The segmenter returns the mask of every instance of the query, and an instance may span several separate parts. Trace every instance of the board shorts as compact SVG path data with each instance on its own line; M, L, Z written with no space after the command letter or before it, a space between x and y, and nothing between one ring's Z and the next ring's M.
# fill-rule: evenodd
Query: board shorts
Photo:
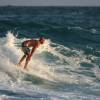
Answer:
M22 42L22 51L23 51L25 55L29 55L30 54L30 50L29 47L25 46Z

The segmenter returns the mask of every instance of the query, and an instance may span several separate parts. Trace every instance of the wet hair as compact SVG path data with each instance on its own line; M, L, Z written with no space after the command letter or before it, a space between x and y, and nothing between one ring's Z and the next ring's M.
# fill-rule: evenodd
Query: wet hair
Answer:
M39 41L40 41L41 44L43 44L45 40L45 38L44 37L40 37Z

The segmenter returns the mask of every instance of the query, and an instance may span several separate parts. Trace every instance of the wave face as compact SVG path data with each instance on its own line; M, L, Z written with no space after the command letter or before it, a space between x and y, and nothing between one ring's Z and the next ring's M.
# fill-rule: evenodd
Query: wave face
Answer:
M100 8L95 8L87 7L89 8L71 7L11 7L0 7L0 76L1 74L0 83L0 100L22 100L22 98L25 100L39 100L43 99L48 100L87 100L100 100L100 20ZM46 41L44 45L39 47L34 54L28 66L31 70L30 73L25 73L20 70L16 65L22 56L23 54L20 47L22 41L30 38L34 38L38 39L40 35L44 35ZM24 65L24 61L22 65Z

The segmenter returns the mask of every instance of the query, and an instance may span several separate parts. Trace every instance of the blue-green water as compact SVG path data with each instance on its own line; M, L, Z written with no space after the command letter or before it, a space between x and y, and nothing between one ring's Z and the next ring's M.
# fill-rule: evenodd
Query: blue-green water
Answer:
M0 82L0 96L1 100L58 100L100 100L100 8L98 7L12 7L8 6L6 7L0 7L0 73L1 77ZM17 64L23 53L18 45L20 45L22 41L32 38L39 38L42 34L46 39L45 44L38 49L33 56L28 66L32 71L27 74L21 71L17 68L15 64Z

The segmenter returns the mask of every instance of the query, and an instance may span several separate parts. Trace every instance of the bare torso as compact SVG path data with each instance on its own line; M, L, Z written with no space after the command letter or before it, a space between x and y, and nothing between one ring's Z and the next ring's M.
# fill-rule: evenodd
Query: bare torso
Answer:
M37 40L27 40L23 42L24 44L24 46L31 47L38 47L39 45L39 41Z

